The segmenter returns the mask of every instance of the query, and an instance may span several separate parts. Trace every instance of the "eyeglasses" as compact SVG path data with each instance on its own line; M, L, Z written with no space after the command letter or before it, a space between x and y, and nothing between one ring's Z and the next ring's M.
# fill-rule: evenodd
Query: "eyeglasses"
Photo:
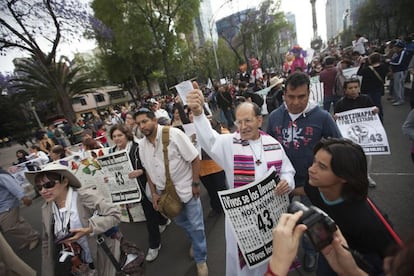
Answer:
M251 125L254 121L254 119L245 119L241 120L237 120L234 122L236 126L240 127L240 125L241 127L243 123L246 125Z
M51 188L55 187L56 183L57 185L57 180L53 180L55 181L49 181L45 183L41 184L37 184L35 185L35 189L40 192L43 188L47 189L51 189Z

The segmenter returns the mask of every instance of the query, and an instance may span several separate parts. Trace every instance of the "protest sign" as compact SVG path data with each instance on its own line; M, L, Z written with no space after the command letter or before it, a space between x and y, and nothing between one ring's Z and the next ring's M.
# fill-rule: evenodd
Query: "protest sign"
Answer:
M360 80L361 82L362 78L362 77L357 75L357 74L359 67L357 66L358 67L353 67L345 69L342 70L343 74L345 77L346 79L356 76L354 77L358 77Z
M249 268L254 268L262 264L268 260L272 253L272 230L277 224L281 214L286 212L289 204L289 200L287 195L277 196L274 192L276 173L273 167L263 178L246 185L237 188L218 192L219 196L225 215L230 221L238 243L238 245Z
M336 116L336 123L343 137L350 139L362 147L366 155L379 155L390 154L390 149L386 133L380 120L378 114L374 114L371 107L363 108L355 109L335 114Z
M195 127L193 123L189 123L187 124L183 124L182 126L186 135L190 137L191 136L194 134L196 134Z
M193 90L192 82L188 80L186 81L184 81L176 85L175 86L176 89L183 103L183 105L186 105L186 98L189 92Z
M108 182L107 184L110 196L114 204L119 204L132 203L141 201L141 190L137 181L137 179L129 179L128 175L133 169L128 153L125 151L117 151L97 158L100 165L104 174L107 178Z
M319 77L320 76L310 77L310 99L316 102L319 106L323 106L324 94L323 83L320 82Z

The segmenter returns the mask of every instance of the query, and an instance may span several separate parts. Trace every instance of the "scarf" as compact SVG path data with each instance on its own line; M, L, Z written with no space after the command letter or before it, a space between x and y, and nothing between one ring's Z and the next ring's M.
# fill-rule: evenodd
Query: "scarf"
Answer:
M242 186L252 182L255 180L255 165L253 153L248 141L241 139L238 131L233 139L234 167L234 188ZM277 174L280 174L282 163L282 154L281 145L272 137L264 132L260 131L260 135L262 140L262 145L264 153L261 157L261 161L266 162L267 169L274 167Z

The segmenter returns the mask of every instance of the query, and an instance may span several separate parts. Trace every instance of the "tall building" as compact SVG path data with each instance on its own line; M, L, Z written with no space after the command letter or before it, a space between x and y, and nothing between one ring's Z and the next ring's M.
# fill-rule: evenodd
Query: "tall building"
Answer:
M196 47L200 47L206 43L206 41L212 40L216 43L218 39L217 30L212 9L211 0L200 0L199 16L194 19L194 24L193 39Z
M248 14L255 10L253 9L247 9L242 11L234 13L230 15L220 19L221 20L216 21L217 33L221 35L220 36L225 38L226 40L230 41L239 33L241 24L246 21Z
M355 25L357 25L357 12L356 12L359 7L366 2L368 1L366 0L350 0L350 12L351 10L350 17L350 24L354 26Z
M295 14L291 13L293 12L288 12L286 13L285 14L286 19L293 27L293 34L289 31L287 30L280 34L282 40L289 41L289 46L292 46L298 44L297 39L297 32L296 19Z
M326 11L325 9L326 16L327 32L327 36L328 40L334 38L345 29L347 29L353 26L357 25L357 9L368 0L327 0L326 3Z
M334 38L346 28L348 28L351 26L349 18L350 12L350 0L330 0L326 2L326 9L325 11L326 15L327 35L327 40Z

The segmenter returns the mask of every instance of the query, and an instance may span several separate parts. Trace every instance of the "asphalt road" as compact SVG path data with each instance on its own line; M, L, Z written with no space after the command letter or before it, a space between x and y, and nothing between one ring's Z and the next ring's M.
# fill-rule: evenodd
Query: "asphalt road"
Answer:
M409 110L408 104L397 107L391 106L389 102L384 99L384 123L391 149L391 155L373 156L372 176L377 181L377 187L370 189L369 195L383 211L388 214L397 232L404 238L414 233L414 216L412 210L414 210L414 177L414 165L410 158L410 144L407 137L402 136L401 126ZM196 268L194 263L190 258L188 254L190 243L183 230L172 223L162 235L162 246L159 257L153 262L146 264L146 275L172 275L185 276L196 275ZM225 275L225 249L224 226L224 215L211 218L205 217L205 229L208 247L208 263L210 275ZM148 246L146 229L144 223L136 223L130 224L122 223L121 228L127 238L135 242L146 251ZM9 239L10 243L21 258L37 271L41 272L41 253L40 246L30 252L26 250L18 251L16 241ZM38 197L30 207L22 209L21 213L34 228L41 231L40 210L42 199ZM6 167L14 161L14 152L20 147L14 144L11 148L0 148L0 165ZM202 195L202 200L205 216L209 213L208 195L203 188ZM299 275L294 271L290 275Z

